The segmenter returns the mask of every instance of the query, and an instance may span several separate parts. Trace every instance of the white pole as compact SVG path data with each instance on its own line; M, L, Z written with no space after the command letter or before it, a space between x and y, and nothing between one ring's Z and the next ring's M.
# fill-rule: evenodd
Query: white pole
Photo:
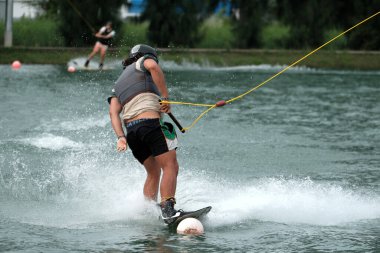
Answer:
M7 47L12 47L13 41L12 24L13 26L13 0L7 0L6 3L6 27L4 37L4 46Z

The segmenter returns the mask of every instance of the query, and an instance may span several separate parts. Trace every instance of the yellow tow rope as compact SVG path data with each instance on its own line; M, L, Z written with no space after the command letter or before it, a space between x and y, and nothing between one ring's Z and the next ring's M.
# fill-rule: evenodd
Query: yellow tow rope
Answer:
M380 11L365 19L348 29L333 38L319 47L312 51L293 63L269 78L254 87L246 92L236 97L230 99L226 101L222 100L214 104L206 104L186 102L174 101L162 101L162 103L184 105L197 106L210 107L203 112L193 121L191 125L182 129L183 131L191 129L196 123L210 111L216 107L220 107L233 102L244 97L245 96L256 90L270 81L283 73L304 60L321 49L337 39L352 30L371 19L380 14Z

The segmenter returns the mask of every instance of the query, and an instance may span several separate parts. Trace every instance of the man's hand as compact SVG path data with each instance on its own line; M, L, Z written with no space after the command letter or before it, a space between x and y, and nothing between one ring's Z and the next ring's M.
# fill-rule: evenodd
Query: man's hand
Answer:
M118 139L117 142L117 150L118 152L122 152L127 150L127 142L125 137L122 137Z
M166 100L162 100L160 104L161 104L160 112L161 111L163 113L170 113L171 111L170 104L165 103L161 103Z

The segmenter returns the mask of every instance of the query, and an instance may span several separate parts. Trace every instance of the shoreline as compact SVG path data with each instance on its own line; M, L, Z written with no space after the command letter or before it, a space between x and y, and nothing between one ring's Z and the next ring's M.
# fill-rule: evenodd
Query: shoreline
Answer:
M311 52L313 50L288 50L246 49L205 49L159 48L158 50L161 58L179 63L185 62L196 63L202 65L206 64L219 67L268 64L273 65L289 65ZM340 69L347 70L380 70L380 51L339 51L324 49L315 53L296 65L314 68ZM92 48L48 47L16 47L8 48L0 47L0 64L10 64L15 60L19 60L23 63L28 64L66 64L70 60L77 57L85 57L91 52ZM128 49L124 48L110 48L106 58L111 59L123 59L128 53Z

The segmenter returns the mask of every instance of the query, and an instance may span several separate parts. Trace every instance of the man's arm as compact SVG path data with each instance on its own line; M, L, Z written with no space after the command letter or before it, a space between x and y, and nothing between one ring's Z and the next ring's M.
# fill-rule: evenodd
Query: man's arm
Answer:
M95 35L95 37L99 38L103 38L103 35L101 35L105 30L106 28L105 27L101 27L101 28Z
M102 34L106 29L107 28L103 27L94 35L98 38L101 38L106 39L114 37L115 33L114 29L111 33L110 33L107 35L102 35Z
M118 137L117 144L117 150L120 151L125 151L127 148L127 144L120 117L120 112L122 111L122 107L120 103L116 97L112 97L110 102L110 106L109 111L112 127L113 127L114 131Z
M157 63L157 62L152 59L147 58L144 62L144 66L146 70L150 72L151 75L153 80L160 92L162 97L167 98L169 98L169 95L165 80L164 75L160 67ZM162 111L166 113L170 112L170 104L163 104L161 108Z
M98 32L95 36L98 38L109 39L107 38L112 38L114 35L114 33L111 33L107 35L103 35L99 33Z

